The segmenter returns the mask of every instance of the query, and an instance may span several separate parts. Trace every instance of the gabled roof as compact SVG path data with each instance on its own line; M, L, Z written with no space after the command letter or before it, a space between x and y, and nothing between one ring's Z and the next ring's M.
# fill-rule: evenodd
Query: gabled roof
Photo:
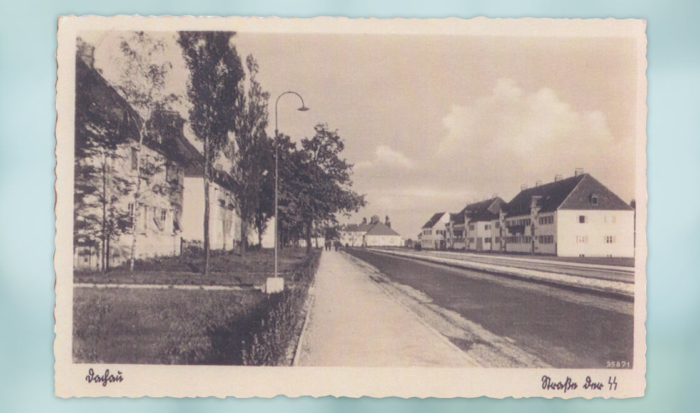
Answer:
M364 224L360 223L362 224L348 224L341 228L342 231L353 232L360 232L365 233L373 226L370 224Z
M493 213L487 209L477 212L470 215L469 223L477 222L492 221L499 218L499 214Z
M483 201L467 204L460 212L460 214L469 213L479 212L485 210L491 209L493 213L500 210L500 206L506 202L499 197L494 197Z
M398 233L383 223L381 222L377 222L367 231L366 235L385 236L401 236Z
M445 213L446 212L441 212L439 213L435 213L426 223L422 228L424 229L431 228L442 218Z
M465 214L463 213L450 213L450 222L454 225L460 225L465 223Z
M607 188L589 174L582 174L531 188L523 190L504 207L507 217L531 214L532 201L533 197L538 197L537 204L540 213L551 212L561 209L594 210L631 210L632 208ZM594 194L598 199L597 205L592 202Z

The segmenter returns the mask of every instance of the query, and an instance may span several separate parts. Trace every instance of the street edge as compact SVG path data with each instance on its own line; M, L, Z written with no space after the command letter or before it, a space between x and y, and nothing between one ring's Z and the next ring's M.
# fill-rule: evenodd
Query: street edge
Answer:
M414 311L409 307L394 297L382 286L371 277L366 277L395 303L401 307L420 323L428 329L432 333L454 350L464 359L474 365L473 367L485 367L483 365L469 355L455 344L448 338L426 322ZM351 262L358 264L354 261L359 259L357 258L343 251L343 254L351 258ZM363 261L363 264L371 266L372 265ZM381 273L382 272L375 268L375 270Z
M452 263L444 262L426 257L412 256L401 254L397 254L390 251L383 251L375 249L371 249L372 252L421 261L453 268L467 269L486 273L502 277L551 286L558 288L574 291L582 291L593 294L614 298L621 299L625 301L634 302L634 294L629 294L628 292L612 288L603 288L587 285L583 285L575 283L569 283L557 280L532 277L519 274L515 272L506 272L505 268L502 272L497 270L480 268L476 266L471 266L467 263Z
M316 275L314 275L314 280L309 288L307 298L305 305L306 309L306 313L303 324L302 328L296 348L292 361L292 367L296 367L299 366L299 360L301 355L303 342L307 333L311 312L314 304L315 298L315 289Z

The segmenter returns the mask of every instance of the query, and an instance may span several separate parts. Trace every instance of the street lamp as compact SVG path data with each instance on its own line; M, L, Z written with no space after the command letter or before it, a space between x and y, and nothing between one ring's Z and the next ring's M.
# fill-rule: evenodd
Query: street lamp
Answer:
M278 235L279 224L278 207L278 184L279 178L278 167L278 142L279 138L278 123L278 104L281 97L288 94L296 95L301 101L301 107L297 109L300 111L307 111L310 109L305 106L303 98L299 93L292 91L287 91L279 95L275 104L275 191L274 214L275 218L274 239L274 278L267 278L266 290L268 294L284 291L284 278L279 277L278 268L278 252L279 248Z

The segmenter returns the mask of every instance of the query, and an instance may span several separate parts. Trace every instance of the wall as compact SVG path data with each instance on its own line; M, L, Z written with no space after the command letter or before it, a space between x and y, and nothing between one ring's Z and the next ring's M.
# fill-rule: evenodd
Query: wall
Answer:
M558 210L557 215L557 256L593 256L634 257L634 211L594 211ZM606 236L614 236L614 243L606 243ZM580 224L578 218L582 215L586 217L586 223Z

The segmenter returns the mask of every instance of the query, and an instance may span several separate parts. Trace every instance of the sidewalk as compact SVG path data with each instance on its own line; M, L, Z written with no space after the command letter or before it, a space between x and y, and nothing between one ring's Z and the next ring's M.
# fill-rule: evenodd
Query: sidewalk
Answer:
M343 252L323 252L316 278L314 303L303 335L298 362L299 366L392 367L422 366L427 367L455 367L476 366L469 357L436 331L422 323L417 316L385 294L360 267L353 263Z
M460 259L449 258L409 252L390 250L368 249L374 252L448 265L456 267L479 270L497 274L502 274L521 279L560 285L590 291L608 293L627 298L634 298L635 285L630 283L582 277L515 267L504 265L498 265Z

